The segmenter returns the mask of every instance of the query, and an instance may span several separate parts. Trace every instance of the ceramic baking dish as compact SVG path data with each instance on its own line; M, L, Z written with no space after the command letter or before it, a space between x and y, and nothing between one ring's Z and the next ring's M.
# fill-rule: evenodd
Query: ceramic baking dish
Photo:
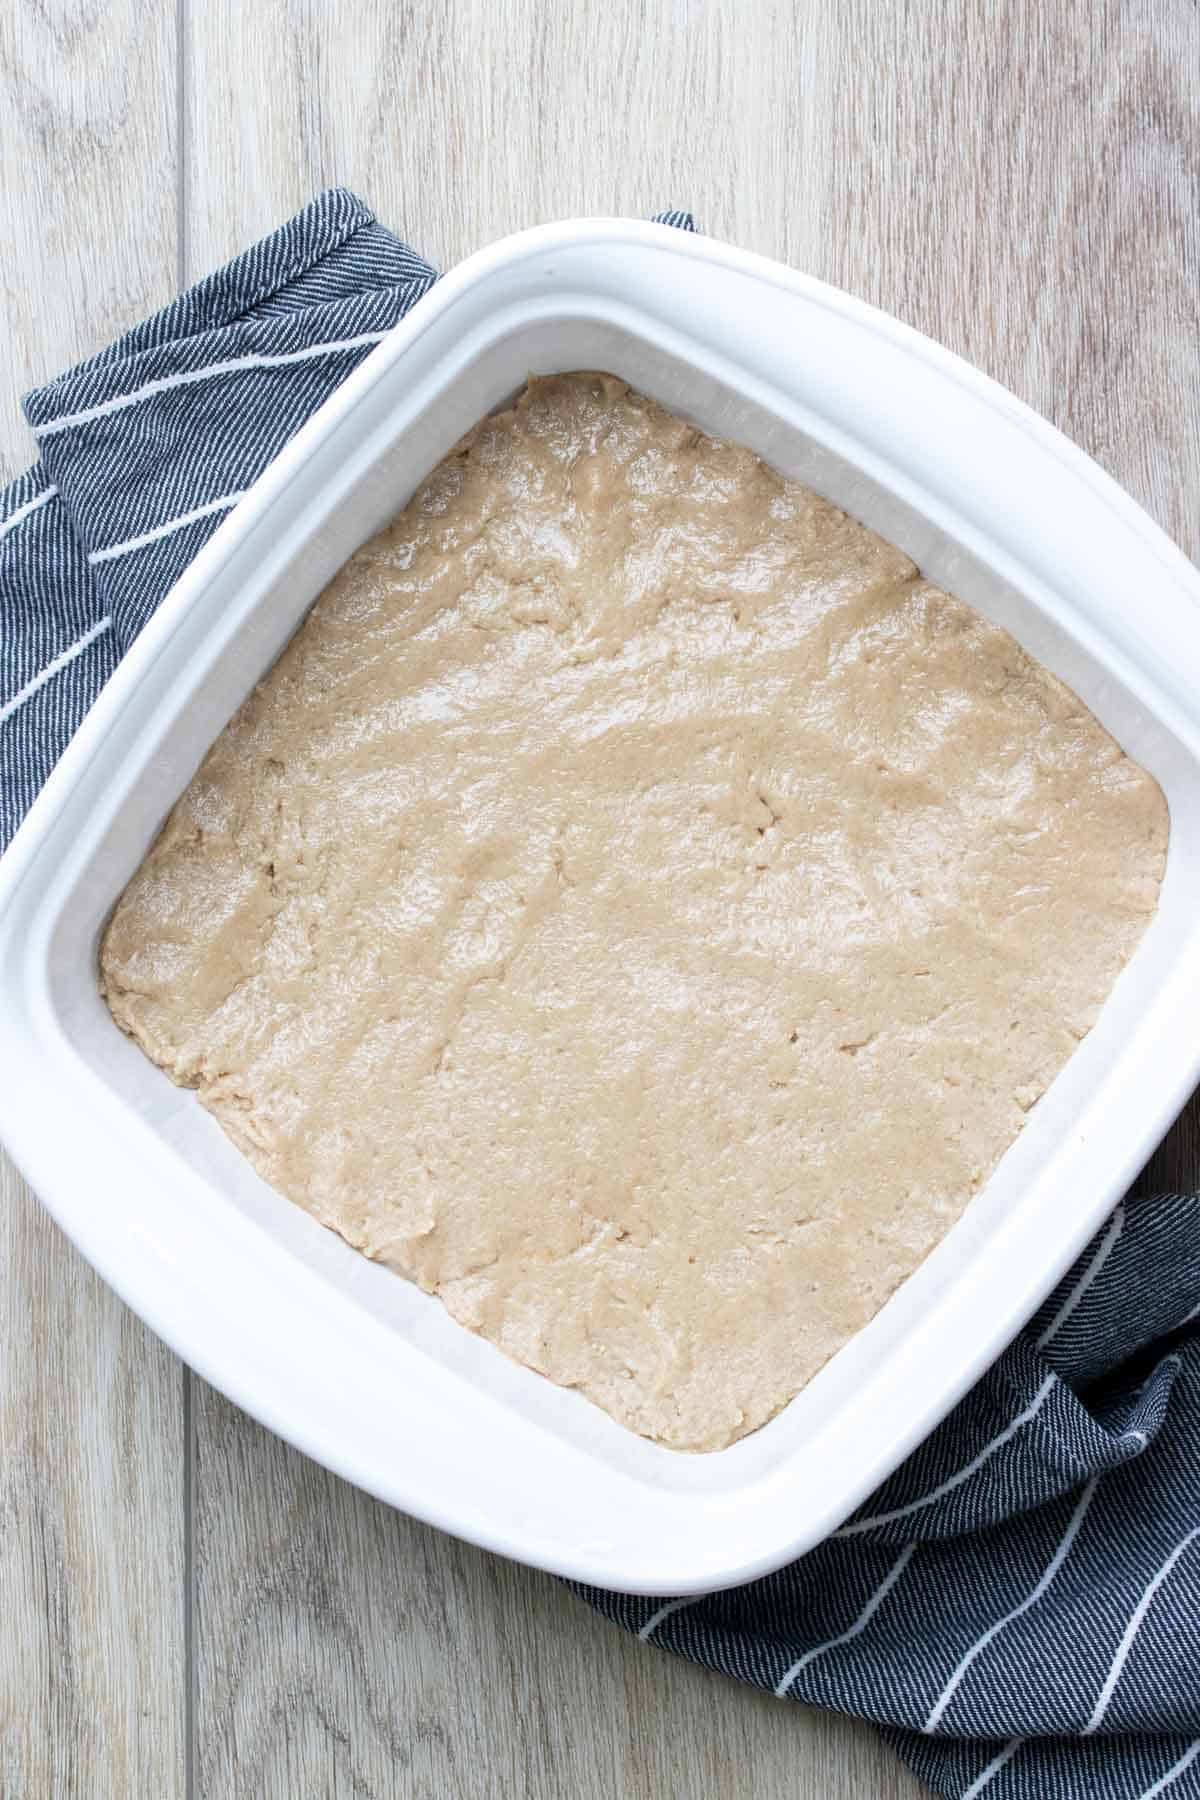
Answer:
M1200 576L1143 513L1080 452L1001 389L927 340L847 296L747 253L659 226L589 220L510 237L456 269L388 336L268 469L187 571L109 683L0 866L0 1134L58 1222L107 1280L194 1368L266 1424L345 1477L417 1516L506 1554L598 1585L684 1595L739 1581L782 1564L834 1529L939 1419L1029 1315L1096 1228L1195 1085L1200 1064ZM883 1310L771 1424L719 1454L680 1455L636 1438L582 1398L553 1386L454 1324L439 1304L357 1254L264 1184L188 1093L178 1091L117 1031L96 992L97 937L112 906L207 747L348 553L386 521L466 428L516 393L529 372L610 369L709 431L744 443L902 545L926 571L1002 624L1075 690L1166 791L1173 828L1159 912L1098 1021L960 1223Z

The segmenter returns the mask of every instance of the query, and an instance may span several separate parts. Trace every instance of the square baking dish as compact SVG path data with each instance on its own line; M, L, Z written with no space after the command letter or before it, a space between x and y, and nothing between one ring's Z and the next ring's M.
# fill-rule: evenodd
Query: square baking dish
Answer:
M0 865L0 1134L62 1228L126 1301L207 1380L304 1451L388 1502L493 1550L599 1586L679 1596L741 1581L785 1563L830 1532L939 1420L1029 1316L1104 1218L1197 1082L1200 1053L1200 576L1135 504L1075 447L984 376L897 322L817 282L705 238L627 221L583 221L524 232L474 257L446 277L375 350L265 472L184 575L110 681ZM527 374L609 369L711 433L740 441L898 543L933 577L1003 625L1072 687L1163 787L1172 815L1160 909L1100 1017L963 1218L877 1317L767 1426L723 1452L688 1456L645 1442L454 1324L438 1302L356 1253L263 1183L189 1093L179 1091L116 1029L96 991L96 945L110 909L209 745L344 559L402 506L422 477L481 416L512 399Z

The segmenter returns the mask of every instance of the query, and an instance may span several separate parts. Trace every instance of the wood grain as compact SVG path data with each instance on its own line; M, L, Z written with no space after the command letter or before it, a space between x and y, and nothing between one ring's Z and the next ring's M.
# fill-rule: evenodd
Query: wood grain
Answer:
M867 1732L742 1689L642 1646L600 1620L556 1582L450 1540L387 1509L319 1470L197 1383L198 1794L285 1800L311 1792L449 1800L555 1800L566 1795L625 1800L743 1800L749 1770L758 1800L835 1800L917 1793Z
M16 402L21 388L93 348L172 289L178 256L189 278L216 264L328 183L344 181L442 265L502 233L545 218L690 205L712 233L790 261L893 311L994 373L1098 457L1194 556L1200 556L1200 182L1200 13L1190 0L949 0L937 8L899 0L682 0L544 1L535 0L186 0L162 3L25 0L0 10L0 207L9 253L0 299L11 369L0 403L0 463L10 472L26 459ZM98 1284L9 1176L3 1178L0 1306L9 1325L0 1362L0 1795L176 1796L187 1783L200 1800L321 1795L733 1800L748 1792L797 1800L899 1800L920 1790L867 1731L756 1695L629 1642L548 1579L492 1559L386 1511L270 1437L201 1383L192 1383L186 1446L178 1367ZM1194 1105L1146 1174L1177 1187L1200 1182L1200 1110ZM187 127L177 159L177 97ZM186 1606L193 1659L183 1668Z
M175 18L169 0L99 6L84 0L8 0L0 10L0 222L5 253L0 285L0 331L5 348L3 389L0 393L0 476L7 478L30 461L30 440L19 408L22 392L100 348L135 320L170 297L176 284Z
M168 1800L184 1791L181 1367L84 1264L0 1155L0 1299L5 1327L0 1340L0 1794L7 1800L42 1800L42 1796L145 1796Z
M4 1800L83 1795L171 1799L184 1790L183 1651L182 1370L72 1250L0 1155L0 1787ZM0 231L6 251L0 290L0 338L7 349L0 407L0 469L12 474L31 460L31 443L19 415L19 395L168 297L175 280L174 85L174 18L167 8L44 6L10 1L0 12Z

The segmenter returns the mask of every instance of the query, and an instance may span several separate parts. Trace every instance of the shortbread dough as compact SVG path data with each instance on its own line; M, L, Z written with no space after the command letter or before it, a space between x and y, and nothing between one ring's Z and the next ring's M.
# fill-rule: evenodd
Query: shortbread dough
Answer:
M115 1019L176 1082L190 1085L267 1180L355 1246L438 1295L455 1319L557 1383L579 1389L628 1428L681 1450L716 1450L768 1421L878 1309L958 1217L1090 1025L1156 907L1169 823L1162 793L1071 692L968 606L930 583L898 549L743 449L707 437L608 375L582 373L531 381L513 408L481 423L332 581L283 655L221 734L119 903L102 944L102 985Z

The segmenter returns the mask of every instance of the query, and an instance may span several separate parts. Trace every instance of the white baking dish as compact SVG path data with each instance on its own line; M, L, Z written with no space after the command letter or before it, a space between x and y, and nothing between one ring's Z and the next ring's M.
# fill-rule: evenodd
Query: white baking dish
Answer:
M1081 453L1002 390L927 340L854 300L766 261L668 228L614 221L558 225L511 238L457 268L399 325L270 467L184 576L108 685L0 867L0 1133L62 1227L113 1286L191 1365L265 1423L356 1483L422 1518L514 1557L600 1585L677 1595L740 1581L785 1562L833 1529L933 1425L1021 1325L1102 1219L1196 1083L1200 1052L1200 577L1140 510ZM884 1310L770 1425L722 1453L689 1457L648 1444L457 1327L434 1300L356 1254L263 1184L208 1117L117 1032L95 991L100 926L204 751L344 557L388 518L461 433L538 371L609 368L712 432L742 441L903 545L928 572L1004 625L1074 688L1165 789L1173 819L1160 911L1100 1018L962 1221Z

